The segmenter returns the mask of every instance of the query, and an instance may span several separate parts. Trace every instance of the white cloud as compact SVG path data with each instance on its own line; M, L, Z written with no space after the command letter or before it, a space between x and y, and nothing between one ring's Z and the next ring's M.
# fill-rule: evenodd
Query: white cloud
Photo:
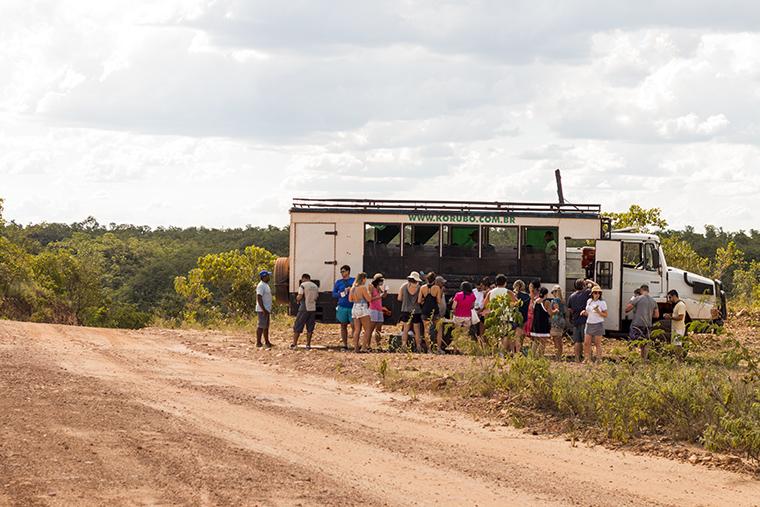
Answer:
M554 168L563 169L566 196L573 201L600 201L606 209L622 209L633 203L662 207L675 225L715 222L728 227L754 227L755 169L760 162L760 5L742 0L718 7L706 0L627 4L581 0L566 3L474 1L307 2L215 1L16 2L0 4L0 195L6 198L7 215L20 220L78 220L94 214L104 222L228 225L286 223L289 200L295 195L520 200L554 200ZM731 203L713 208L693 202L721 203Z

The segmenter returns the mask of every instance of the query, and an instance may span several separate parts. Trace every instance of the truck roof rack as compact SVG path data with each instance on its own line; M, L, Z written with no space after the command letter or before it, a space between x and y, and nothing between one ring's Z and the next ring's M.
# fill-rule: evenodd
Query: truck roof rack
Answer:
M599 219L601 215L601 205L595 204L504 202L496 201L469 201L465 202L457 201L433 200L422 202L418 200L337 199L294 198L291 212L349 213L382 213L409 214L437 212L454 214L461 213L506 214L517 216L560 216L570 218L590 218Z

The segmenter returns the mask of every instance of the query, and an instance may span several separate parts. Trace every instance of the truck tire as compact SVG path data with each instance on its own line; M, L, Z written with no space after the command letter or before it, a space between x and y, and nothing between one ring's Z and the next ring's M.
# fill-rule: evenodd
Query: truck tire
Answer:
M275 298L278 303L285 304L289 304L289 258L285 257L281 257L276 259L274 266L274 280Z

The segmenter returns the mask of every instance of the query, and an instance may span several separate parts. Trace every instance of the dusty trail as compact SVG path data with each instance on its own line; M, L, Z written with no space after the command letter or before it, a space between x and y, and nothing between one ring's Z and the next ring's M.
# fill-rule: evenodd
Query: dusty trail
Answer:
M1 322L0 332L0 503L100 504L106 501L131 504L414 505L760 505L760 482L746 476L650 457L624 454L600 448L574 447L564 440L534 437L507 427L486 428L466 417L446 412L410 410L404 398L369 387L345 384L321 377L284 372L256 361L204 354L190 349L173 333L137 332Z

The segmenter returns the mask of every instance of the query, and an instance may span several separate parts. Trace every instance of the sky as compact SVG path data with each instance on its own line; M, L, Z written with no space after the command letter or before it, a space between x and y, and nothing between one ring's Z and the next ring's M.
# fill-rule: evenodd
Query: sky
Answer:
M75 222L94 215L101 223L227 227L286 224L292 197L441 199L557 202L554 169L562 169L565 198L573 203L598 203L607 211L625 210L632 204L661 208L671 227L718 225L730 230L758 228L760 181L760 2L752 1L505 1L389 0L381 2L331 1L4 0L0 4L0 197L5 199L5 217L20 222Z

